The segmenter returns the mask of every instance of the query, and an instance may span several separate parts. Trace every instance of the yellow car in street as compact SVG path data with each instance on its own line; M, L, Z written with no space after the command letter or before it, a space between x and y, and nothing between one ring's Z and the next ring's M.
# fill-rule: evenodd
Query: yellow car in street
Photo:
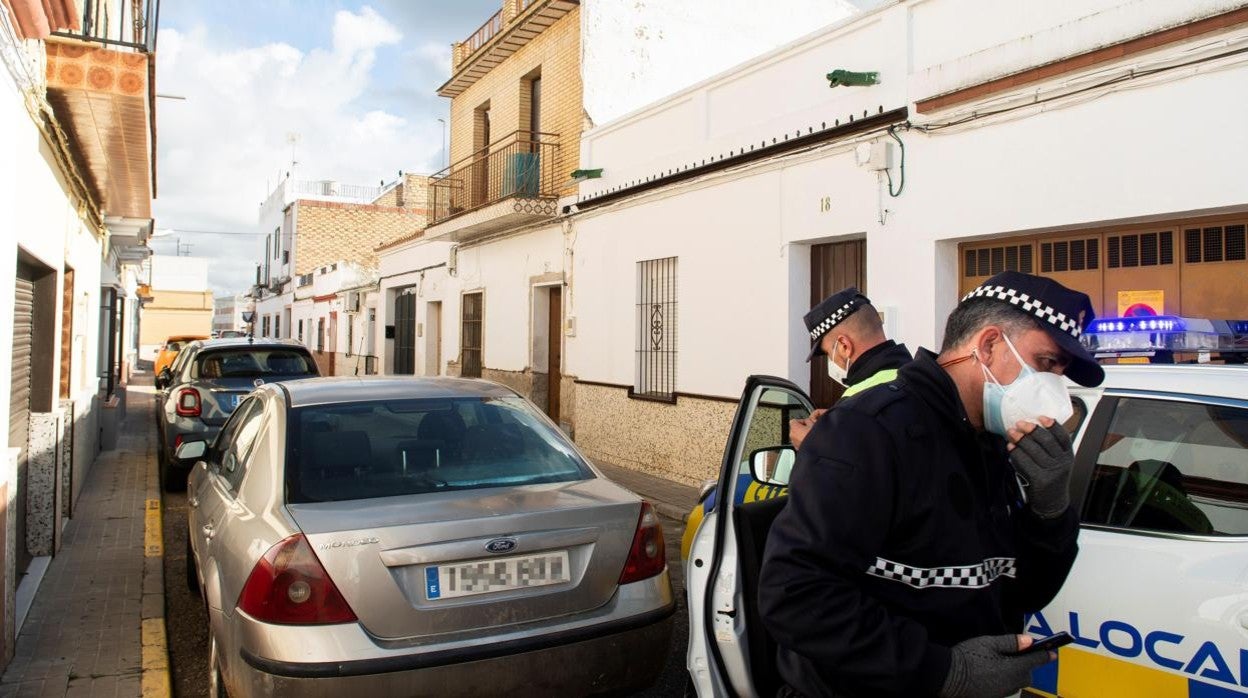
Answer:
M168 337L164 345L156 358L153 369L153 375L159 375L162 369L169 367L177 356L183 346L192 341L204 339L208 337L204 335L178 335Z

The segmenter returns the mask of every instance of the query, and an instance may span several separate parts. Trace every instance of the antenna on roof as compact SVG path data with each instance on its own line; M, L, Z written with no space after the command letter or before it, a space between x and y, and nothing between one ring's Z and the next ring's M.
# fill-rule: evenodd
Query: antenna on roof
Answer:
M296 158L296 147L301 137L299 133L295 132L288 132L286 138L287 142L291 148L291 167L292 169L299 164Z

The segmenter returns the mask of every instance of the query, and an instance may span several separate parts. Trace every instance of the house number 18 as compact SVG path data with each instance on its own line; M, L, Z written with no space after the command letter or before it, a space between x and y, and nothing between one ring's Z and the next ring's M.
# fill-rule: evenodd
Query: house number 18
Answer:
M819 200L819 210L821 213L826 212L830 212L831 208L831 197L821 197Z

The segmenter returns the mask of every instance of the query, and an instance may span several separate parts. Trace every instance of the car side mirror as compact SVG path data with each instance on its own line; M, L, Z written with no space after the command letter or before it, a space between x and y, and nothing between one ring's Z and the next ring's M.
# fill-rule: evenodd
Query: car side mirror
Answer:
M172 378L171 370L167 367L166 367L161 369L161 370L155 379L155 388L162 389L169 386Z
M175 458L180 461L192 461L201 459L207 451L207 445L205 441L199 440L197 441L187 441L178 446L175 452Z
M787 486L796 457L796 453L792 446L775 446L755 450L750 456L751 472L754 479L762 484Z

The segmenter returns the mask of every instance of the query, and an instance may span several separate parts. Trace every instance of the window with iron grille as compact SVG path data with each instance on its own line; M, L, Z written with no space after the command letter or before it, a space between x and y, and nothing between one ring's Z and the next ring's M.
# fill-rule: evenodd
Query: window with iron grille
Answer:
M1130 234L1107 237L1108 257L1107 268L1130 268L1147 266L1170 265L1174 263L1174 253L1173 230L1138 234Z
M324 351L325 329L325 322L323 317L317 320L317 330L316 349L319 353Z
M304 336L304 320L299 320L297 325L298 329L297 337L298 341L303 342Z
M481 377L483 361L483 292L464 294L462 306L461 374L464 377Z
M281 315L274 315L273 324L274 322L274 330L273 330L275 338L281 338Z
M638 397L669 400L674 399L676 390L678 334L677 329L678 258L671 257L637 262L637 289L636 322L637 339L635 383L632 394Z
M1246 257L1245 223L1222 226L1213 226L1201 228L1190 228L1185 230L1185 262L1190 263L1232 261L1244 261Z
M1000 246L964 250L964 273L965 277L990 276L1006 270L1033 273L1033 249L1031 244Z

